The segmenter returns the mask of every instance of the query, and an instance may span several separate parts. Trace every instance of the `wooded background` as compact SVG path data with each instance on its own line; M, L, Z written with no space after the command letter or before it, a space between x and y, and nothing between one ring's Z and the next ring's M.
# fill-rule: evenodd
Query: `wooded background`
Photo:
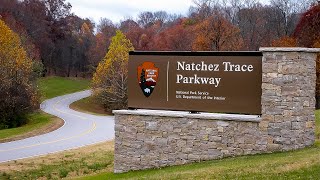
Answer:
M195 0L186 15L170 14L164 11L150 12L141 12L136 19L128 18L118 23L114 23L106 17L102 18L98 24L87 18L81 18L71 12L72 5L63 0L0 0L0 129L19 126L26 122L22 121L24 115L38 107L39 99L35 82L37 77L46 76L83 77L92 78L92 87L99 103L108 111L119 108L126 108L127 102L127 73L128 51L132 50L153 51L255 51L262 47L276 46L285 47L320 47L320 3L315 0L270 0L269 5L256 0ZM317 99L320 99L320 68L318 59L317 64Z
M91 19L83 19L70 12L72 6L64 0L0 0L0 15L2 20L21 37L23 45L30 58L39 63L39 70L43 67L42 75L76 76L87 77L92 75L100 61L104 58L110 44L111 37L115 35L116 30L121 30L131 42L136 50L198 51L203 50L217 51L238 50L257 50L261 47L274 46L292 46L297 45L310 47L314 45L309 34L297 42L290 37L300 37L303 32L297 26L303 14L313 5L317 4L316 0L271 0L269 5L263 4L258 0L195 0L187 15L171 14L164 11L152 12L141 12L136 19L127 19L115 24L106 17L101 19L97 25ZM319 25L313 29L319 32Z

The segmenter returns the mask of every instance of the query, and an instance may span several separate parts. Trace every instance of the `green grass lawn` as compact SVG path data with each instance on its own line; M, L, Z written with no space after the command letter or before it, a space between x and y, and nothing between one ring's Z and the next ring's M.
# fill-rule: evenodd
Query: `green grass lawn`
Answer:
M40 78L38 81L38 85L42 98L40 99L44 100L52 98L58 96L76 92L82 90L89 89L90 81L91 80L74 78L54 77L47 77L45 78Z
M136 171L120 174L115 174L111 172L108 172L93 176L80 178L79 179L89 180L110 179L186 179L318 179L320 176L320 145L318 144L311 147L301 150L289 152L269 154L237 157L191 164L180 166L168 167L160 169Z
M37 131L39 132L37 133L45 132L49 129L52 124L59 123L59 119L54 119L55 117L53 116L40 111L27 115L28 120L27 124L20 127L0 130L0 142L22 139L29 136L30 133L37 134L36 130ZM28 133L28 135L25 134Z
M320 139L320 110L318 110L315 112L316 120L316 132L315 130L316 134L317 139Z
M86 79L67 78L59 77L47 77L45 78L40 78L38 81L38 87L41 95L41 101L52 98L58 96L67 94L83 90L88 89L90 81ZM23 137L24 134L32 134L31 136L37 135L37 131L41 134L45 131L46 127L51 126L55 126L55 124L60 123L55 119L54 121L54 116L49 115L41 111L38 111L27 116L28 120L27 124L21 127L8 129L0 130L0 142L13 140L17 137Z
M316 135L317 139L315 144L311 147L294 151L269 154L255 155L246 156L209 161L179 166L169 167L158 169L136 171L120 174L115 174L111 171L92 176L79 178L86 180L113 179L319 179L320 177L320 110L315 111L316 119Z
M245 156L208 161L178 166L147 170L130 172L121 174L113 174L113 150L114 146L113 142L105 142L100 144L94 145L50 155L0 164L0 179L57 179L65 177L72 178L93 180L108 179L291 179L319 179L320 175L320 139L317 139L315 145L300 150L270 154L254 155ZM320 114L320 110L316 110L316 114L317 134L319 134ZM84 176L86 175L94 175L92 176Z
M24 132L29 131L36 129L37 129L50 121L50 115L39 113L41 112L38 112L31 114L27 117L30 121L31 122L21 127L9 129L5 129L0 131L0 139L13 136L17 134L20 134Z

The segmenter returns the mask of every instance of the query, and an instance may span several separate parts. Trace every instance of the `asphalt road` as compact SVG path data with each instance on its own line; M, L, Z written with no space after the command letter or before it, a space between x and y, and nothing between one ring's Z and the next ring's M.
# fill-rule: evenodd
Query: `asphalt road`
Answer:
M61 118L65 121L65 124L60 128L52 132L46 134L25 139L6 143L0 143L0 162L3 162L20 159L47 154L97 143L113 139L114 137L114 116L97 116L75 111L69 108L69 105L73 102L86 97L90 96L91 92L88 90L86 91L79 92L58 97L44 101L41 105L41 109L46 112Z

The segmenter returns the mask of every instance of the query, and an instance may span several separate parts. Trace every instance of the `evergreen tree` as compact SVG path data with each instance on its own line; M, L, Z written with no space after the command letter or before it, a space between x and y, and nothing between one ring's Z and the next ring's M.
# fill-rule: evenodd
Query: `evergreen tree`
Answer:
M141 73L140 80L141 85L142 84L146 82L145 75L145 71L143 68Z

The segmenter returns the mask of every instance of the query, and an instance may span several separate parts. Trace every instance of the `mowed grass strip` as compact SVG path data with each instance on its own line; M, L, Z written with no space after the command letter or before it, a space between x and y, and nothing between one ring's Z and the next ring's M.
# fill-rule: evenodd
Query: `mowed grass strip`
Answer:
M0 142L6 142L10 141L17 140L42 134L55 130L63 125L63 120L57 118L51 115L45 113L39 110L39 111L30 114L26 117L28 122L26 125L16 128L6 129L0 130ZM41 100L43 101L54 97L71 93L83 90L88 89L90 81L86 79L69 78L59 77L48 77L44 78L40 78L37 83L38 83L38 87L41 95Z
M38 81L38 86L42 96L42 100L44 100L63 95L73 93L75 92L84 90L89 89L90 82L91 81L87 79L75 78L55 77L46 77L44 78L40 78Z
M296 151L270 154L256 155L238 157L190 164L181 166L167 167L160 169L136 171L120 174L115 174L111 172L108 172L93 176L80 178L78 179L88 180L111 179L318 179L320 176L320 144L318 143L311 147Z

